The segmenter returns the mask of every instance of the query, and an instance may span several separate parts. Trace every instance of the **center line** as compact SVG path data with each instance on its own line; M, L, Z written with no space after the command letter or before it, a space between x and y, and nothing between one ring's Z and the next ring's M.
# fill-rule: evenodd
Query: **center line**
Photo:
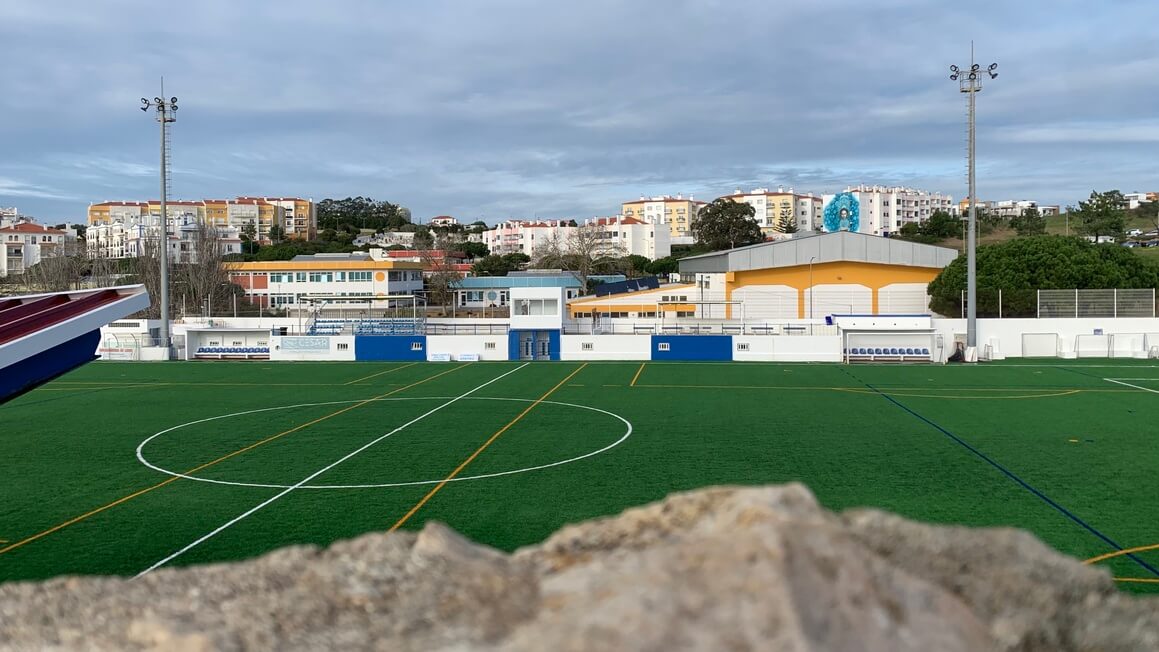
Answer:
M141 577L173 560L255 513L316 478L394 434L467 397L481 389L524 368L529 362L486 382L438 406L349 453L336 461L311 474L300 481L262 502L184 547L140 572L135 578Z
M588 363L584 363L525 409L511 421L496 432L481 446L444 479L438 484L388 530L388 532L394 532L402 526L445 486L450 482L498 438L522 419L535 408L586 367Z

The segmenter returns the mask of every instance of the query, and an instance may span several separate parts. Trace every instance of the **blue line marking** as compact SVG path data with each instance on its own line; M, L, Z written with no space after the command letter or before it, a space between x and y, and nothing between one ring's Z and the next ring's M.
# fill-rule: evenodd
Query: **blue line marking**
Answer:
M848 371L842 368L845 373L877 394L916 418L937 430L995 468L1065 516L1115 549L1120 551L1125 550L1122 546L1034 487L999 463L943 427L920 414L873 386L861 380ZM1126 556L1153 574L1159 576L1158 570L1132 553Z

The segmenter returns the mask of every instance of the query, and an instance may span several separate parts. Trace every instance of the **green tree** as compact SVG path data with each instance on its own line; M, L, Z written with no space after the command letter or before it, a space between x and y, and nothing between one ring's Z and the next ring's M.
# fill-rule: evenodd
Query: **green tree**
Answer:
M647 266L646 271L650 274L658 276L665 276L678 271L678 262L679 258L673 256L669 256L654 260Z
M977 286L979 290L978 312L996 312L996 306L987 306L986 301L996 301L998 294L985 291L1003 290L1003 315L1034 315L1035 302L1034 289L1098 289L1113 288L1126 289L1159 287L1159 264L1118 245L1097 245L1080 239L1054 235L1041 235L1012 239L998 244L982 245L977 248ZM931 310L941 315L959 315L961 308L961 293L966 287L966 257L960 256L948 266L929 284L928 292L931 297Z
M386 201L376 201L368 197L359 197L340 199L324 199L316 205L316 212L319 229L333 228L337 230L340 224L348 224L358 229L371 229L377 231L396 230L411 222L410 210Z
M647 272L647 268L651 264L651 260L644 256L632 254L625 257L624 264L629 276L639 276Z
M1100 237L1107 236L1120 239L1125 229L1125 212L1123 208L1124 199L1122 193L1116 189L1104 192L1092 191L1087 201L1080 201L1077 213L1079 220L1079 231L1084 235L1093 237L1096 243Z
M952 215L947 212L938 210L934 212L927 220L920 225L920 233L939 240L962 235L962 221L959 217Z
M468 258L475 259L479 259L485 257L489 254L489 249L484 243L467 241L461 243L456 247L465 254Z
M764 241L764 237L754 219L755 211L751 205L724 198L719 198L701 208L692 224L692 229L697 238L697 242L711 251L734 248L758 243Z
M1159 201L1152 201L1142 203L1131 212L1134 217L1147 220L1150 229L1153 229L1159 232Z
M253 222L249 222L242 227L240 234L240 238L242 242L242 250L244 254L256 254L260 246L257 241L257 233L256 226Z
M270 227L268 235L270 240L275 243L280 242L284 238L284 234L283 229L280 225L275 224Z
M781 233L790 234L798 232L798 228L796 220L794 216L792 207L788 205L782 205L777 219L776 230Z
M427 250L433 248L435 240L434 236L429 229L422 228L415 231L415 236L413 242L414 248L420 250Z
M1011 225L1020 236L1040 235L1045 234L1046 226L1046 219L1040 213L1036 207L1030 207L1023 211L1022 214L1011 219Z
M477 276L506 276L509 272L519 270L522 265L530 261L530 257L520 253L513 253L504 255L488 255L475 262L472 268L472 273Z

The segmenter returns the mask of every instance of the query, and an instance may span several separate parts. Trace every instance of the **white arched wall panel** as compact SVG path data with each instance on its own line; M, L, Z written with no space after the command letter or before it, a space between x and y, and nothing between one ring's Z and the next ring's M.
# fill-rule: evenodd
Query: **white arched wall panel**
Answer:
M818 284L813 290L805 290L805 315L808 319L811 305L813 318L821 318L827 315L836 314L872 314L872 292L869 287L857 284L840 284L822 285Z
M782 285L772 286L749 286L738 288L732 292L731 300L744 302L744 306L732 306L732 315L735 320L743 317L746 321L762 320L798 319L798 291L794 288Z
M922 283L894 283L886 286L879 290L878 297L878 314L929 314L929 297L927 293L928 284Z

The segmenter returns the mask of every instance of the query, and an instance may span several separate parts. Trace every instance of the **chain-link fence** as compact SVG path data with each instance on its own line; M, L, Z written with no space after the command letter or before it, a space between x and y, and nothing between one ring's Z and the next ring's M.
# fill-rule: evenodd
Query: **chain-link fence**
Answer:
M1155 289L1064 289L1042 290L999 290L978 288L977 293L977 317L984 318L1152 318L1157 314ZM960 317L965 318L967 307L966 291L962 291L959 302Z

